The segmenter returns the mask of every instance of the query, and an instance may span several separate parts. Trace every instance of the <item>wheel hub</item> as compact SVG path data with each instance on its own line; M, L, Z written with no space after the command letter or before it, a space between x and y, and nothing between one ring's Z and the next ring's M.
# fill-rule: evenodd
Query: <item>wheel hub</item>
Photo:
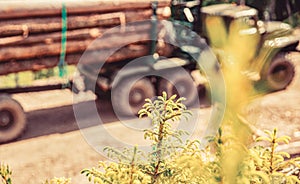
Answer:
M5 127L3 128L10 126L8 125L12 124L13 120L13 116L12 116L11 112L10 112L6 110L2 110L1 112L0 110L0 128L3 127Z
M133 90L130 94L130 104L138 104L145 99L143 98L144 96L142 91L137 89L135 90Z
M288 72L286 67L284 66L277 66L272 72L273 79L278 82L284 81L286 80L287 72Z

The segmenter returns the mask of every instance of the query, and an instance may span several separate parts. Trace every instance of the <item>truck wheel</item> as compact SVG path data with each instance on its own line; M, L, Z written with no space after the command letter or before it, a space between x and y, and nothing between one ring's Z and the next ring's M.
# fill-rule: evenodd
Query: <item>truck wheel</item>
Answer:
M0 96L0 143L7 142L12 140L18 137L22 133L25 128L26 124L25 115L23 109L19 103L8 96L4 95Z
M178 97L182 97L186 98L186 100L182 102L187 106L192 106L198 99L197 100L198 96L197 88L191 76L186 74L186 73L181 75L180 71L178 72L172 72L168 74L165 78L160 79L159 83L158 84L158 95L161 95L164 90L168 95L169 96L176 94ZM169 79L171 80L166 80Z
M141 109L145 102L146 97L147 98L151 98L155 96L155 91L154 87L151 82L148 78L144 78L137 80L136 82L134 77L130 78L128 78L124 79L117 84L115 88L112 89L111 100L112 98L112 103L114 110L114 111L117 115L121 115L128 116L137 115L139 110Z
M273 91L277 91L285 89L292 81L294 77L295 73L295 69L293 64L286 58L284 54L280 54L276 56L270 65L268 71L266 78L266 83L268 88Z

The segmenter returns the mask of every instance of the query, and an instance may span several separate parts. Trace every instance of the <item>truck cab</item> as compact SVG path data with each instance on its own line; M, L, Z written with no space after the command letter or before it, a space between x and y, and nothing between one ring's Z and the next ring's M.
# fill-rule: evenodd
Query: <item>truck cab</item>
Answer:
M297 46L299 43L299 38L293 34L293 29L287 24L280 22L264 22L258 19L258 13L256 9L246 6L241 6L233 4L220 4L202 7L201 12L202 16L202 31L200 34L207 39L208 43L214 51L222 64L226 67L229 67L233 64L239 64L244 69L243 73L253 82L258 92L270 92L282 90L286 88L290 84L293 79L295 71L293 64L289 61L289 53L295 51Z
M221 67L233 67L237 64L244 71L241 71L253 84L257 91L268 93L285 89L290 83L294 76L294 67L288 58L289 52L295 51L299 41L292 33L293 30L286 24L282 24L276 25L270 22L266 23L258 20L258 13L256 9L246 6L241 6L233 4L221 4L201 7L201 1L197 0L172 0L170 5L171 15L168 19L170 24L161 25L156 13L156 7L153 3L153 13L150 23L145 23L150 27L145 30L145 33L150 35L150 48L146 59L142 57L138 58L140 65L130 67L131 60L121 60L114 63L108 63L103 72L96 71L97 75L90 83L91 89L94 90L99 97L105 92L110 94L113 105L120 110L120 114L128 115L136 114L143 104L145 98L151 98L165 91L170 95L181 91L182 96L188 97L187 105L192 105L197 100L198 94L194 89L197 88L192 78L188 75L181 75L179 68L183 69L189 74L198 69L195 58L199 58L203 50L205 50L204 45L209 46L216 57ZM159 36L162 29L166 36L172 37L178 45L170 50L167 55L160 57L160 51L164 51L167 47L158 47L161 38ZM84 78L89 78L90 72L88 71ZM202 63L209 62L209 59L203 59ZM154 75L166 74L164 77ZM165 30L158 27L165 26ZM149 63L144 66L143 63Z

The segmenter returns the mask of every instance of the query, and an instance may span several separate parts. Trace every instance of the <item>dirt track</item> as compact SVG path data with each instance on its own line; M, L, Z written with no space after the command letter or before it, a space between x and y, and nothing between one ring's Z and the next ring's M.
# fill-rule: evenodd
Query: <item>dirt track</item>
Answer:
M77 129L72 107L72 95L66 91L61 92L57 92L34 94L36 95L15 96L24 106L28 116L29 124L27 131L18 141L1 145L0 148L0 160L10 165L14 172L13 183L18 184L35 184L43 182L47 178L64 176L72 178L73 183L80 184L88 183L85 177L80 175L80 170L87 167L91 167L96 165L98 161L104 158L89 146ZM298 72L294 81L288 89L284 91L268 95L257 101L251 106L250 111L251 115L250 121L255 122L258 130L267 129L271 129L278 127L279 133L291 136L294 142L300 141L300 77ZM105 122L111 122L117 120L110 111L111 107L108 103L100 105L100 109L105 117ZM296 149L291 150L298 154L300 146L294 145ZM87 122L92 122L93 118L90 119L87 111ZM300 63L295 63L297 67L297 71L300 71ZM80 105L89 105L91 101ZM48 109L39 110L42 107ZM202 110L207 112L207 109Z
M273 130L274 128L278 128L278 135L287 135L292 138L290 146L284 145L280 149L287 151L292 154L300 154L300 73L299 75L300 67L300 54L298 54L293 56L295 57L294 65L296 66L296 73L294 81L290 85L285 91L283 91L267 95L253 103L250 112L249 121L254 122L257 128L258 134L261 134L261 130Z

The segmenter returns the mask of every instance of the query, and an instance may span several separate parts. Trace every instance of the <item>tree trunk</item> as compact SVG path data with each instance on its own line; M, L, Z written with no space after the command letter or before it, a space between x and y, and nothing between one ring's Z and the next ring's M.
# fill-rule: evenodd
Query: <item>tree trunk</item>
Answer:
M67 42L67 46L66 51L67 54L86 51L86 49L90 50L107 49L124 46L138 41L145 41L150 39L149 33L146 31L141 32L121 33L120 34L106 35L100 39L93 42L96 39L89 39L77 41L73 40ZM40 44L29 46L18 46L4 47L0 49L0 61L20 60L46 56L52 56L59 55L61 51L61 42L55 42L53 43Z
M69 15L74 15L90 13L100 13L117 12L127 10L147 9L151 9L151 4L152 0L104 0L106 1L100 0L54 0L42 2L39 0L32 0L28 1L0 1L0 20L7 19L21 18L32 17L39 17L60 16L63 3L67 7L67 11ZM158 3L159 7L169 6L171 0L158 0L159 4Z
M40 3L40 0L31 0L29 1L0 1L0 75L4 75L10 73L31 70L39 70L45 68L51 68L57 66L61 52L62 26L61 10L63 2L67 9L67 31L66 54L66 63L71 64L77 64L83 56L89 53L89 57L85 58L86 62L115 62L143 56L149 54L149 43L151 27L150 22L146 23L141 23L140 21L150 20L153 13L151 7L151 0L142 1L138 0L57 0ZM159 7L157 10L158 18L163 18L163 11L165 6L169 6L170 0L159 0ZM110 55L106 55L114 49L118 50ZM127 23L139 22L138 24L129 24Z
M71 65L78 64L79 61L86 64L91 63L103 62L110 63L115 62L126 59L132 59L146 55L147 55L149 49L147 45L143 44L139 44L135 45L131 45L124 47L116 52L108 58L104 58L103 55L104 49L102 52L94 51L90 51L85 53L88 57L82 57L82 53L76 53L67 55L65 60L67 64ZM36 71L47 68L52 68L58 65L59 61L59 56L54 56L50 57L46 57L29 59L21 61L15 61L5 62L1 63L0 71L0 75L4 75L12 73L31 70ZM109 52L109 50L106 51Z
M77 40L96 39L102 36L103 34L108 35L119 34L126 31L126 33L135 32L139 32L143 31L150 30L150 24L145 23L141 23L139 24L125 25L127 26L123 27L121 25L120 29L115 28L112 30L109 28L87 28L83 29L71 30L67 31L67 43L72 40ZM22 46L38 44L47 44L49 45L55 42L60 42L61 40L61 32L59 31L60 32L55 32L39 34L26 35L22 36L16 36L0 38L0 48L2 47L15 46Z
M136 11L120 12L109 14L84 15L78 16L70 16L67 18L68 24L67 23L68 30L80 29L85 28L101 27L102 28L111 27L119 25L125 25L129 22L135 22L145 20L149 20L152 14L152 10L145 10L141 11ZM22 19L2 21L0 23L0 37L9 36L22 35L27 31L29 35L35 33L48 33L56 31L61 31L62 27L61 21L61 17L52 17L50 18L45 18L25 19L27 20Z

